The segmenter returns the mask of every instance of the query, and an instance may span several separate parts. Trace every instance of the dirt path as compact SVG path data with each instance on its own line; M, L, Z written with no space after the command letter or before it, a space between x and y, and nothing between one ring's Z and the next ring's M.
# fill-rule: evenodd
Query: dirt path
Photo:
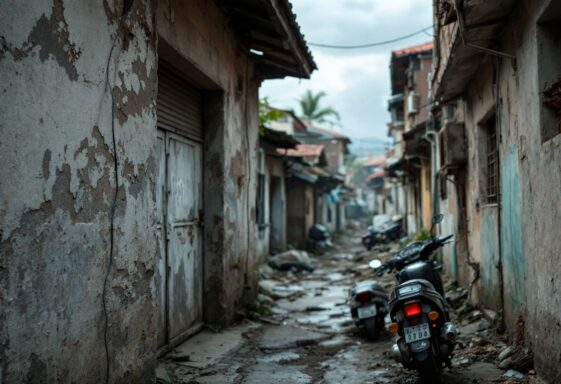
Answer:
M338 239L338 245L327 255L312 257L316 268L313 273L299 273L264 270L266 281L262 284L270 296L261 295L258 311L270 306L270 313L253 321L248 320L220 333L205 331L190 339L169 357L161 362L158 372L159 382L188 383L264 383L268 384L287 383L388 383L413 384L419 381L414 372L404 370L389 354L392 336L384 332L377 342L369 342L354 328L346 303L347 293L355 280L371 276L366 263L375 255L364 251L359 245L357 234L350 232ZM444 372L445 383L462 384L509 382L528 382L528 376L523 380L505 378L494 363L499 349L495 343L475 336L479 325L475 322L460 329L460 346L453 361L454 369ZM391 277L384 277L388 291L393 284Z

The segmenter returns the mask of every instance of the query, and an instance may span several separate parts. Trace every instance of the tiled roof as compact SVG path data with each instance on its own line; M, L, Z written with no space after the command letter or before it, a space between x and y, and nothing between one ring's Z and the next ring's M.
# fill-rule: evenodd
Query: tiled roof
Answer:
M310 130L327 135L331 136L334 138L339 139L346 140L350 142L350 138L349 137L335 131L330 130L323 128L310 124L309 123L308 127Z
M376 157L367 161L364 165L365 166L378 166L383 165L386 161L386 157L385 155L381 155L381 156Z
M407 55L411 54L424 52L427 51L431 51L433 48L433 41L430 41L425 43L409 47L396 50L392 51L392 57L399 56Z
M307 157L320 156L324 148L324 145L318 144L298 144L295 149L291 149L285 150L287 149L278 148L277 151L279 154L284 155L291 157Z

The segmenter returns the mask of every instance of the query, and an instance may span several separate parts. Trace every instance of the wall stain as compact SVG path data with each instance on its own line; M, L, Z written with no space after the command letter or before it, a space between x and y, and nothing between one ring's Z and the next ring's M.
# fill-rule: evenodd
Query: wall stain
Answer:
M42 162L42 175L44 179L45 180L49 180L48 179L50 175L50 165L52 153L48 148L47 150L45 150Z
M21 47L14 47L5 40L4 36L0 37L1 48L0 51L0 60L4 58L6 52L10 53L15 61L19 61L29 56L30 52L36 47L40 47L39 54L40 61L44 62L51 57L64 69L71 80L76 81L78 78L78 74L74 65L81 54L81 50L77 48L75 43L71 42L68 25L64 15L64 6L62 0L54 0L50 19L44 13L39 19L26 40Z
M130 116L141 116L145 108L155 104L156 96L157 68L153 67L148 73L146 63L136 59L132 64L133 73L137 75L141 84L139 93L125 88L124 73L119 73L122 86L120 87L114 86L112 90L115 106L117 119L122 124L126 122Z

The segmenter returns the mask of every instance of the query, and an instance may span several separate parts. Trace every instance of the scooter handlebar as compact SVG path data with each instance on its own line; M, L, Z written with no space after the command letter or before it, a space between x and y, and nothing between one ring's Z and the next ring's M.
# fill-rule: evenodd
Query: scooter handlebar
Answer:
M438 239L438 242L441 244L443 244L454 236L453 234L446 236Z

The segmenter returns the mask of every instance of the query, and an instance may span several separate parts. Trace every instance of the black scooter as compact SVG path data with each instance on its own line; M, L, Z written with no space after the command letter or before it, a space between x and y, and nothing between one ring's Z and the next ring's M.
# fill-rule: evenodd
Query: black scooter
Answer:
M382 227L377 227L371 226L367 228L366 232L362 235L361 240L362 244L369 250L377 244L387 243L392 241L396 241L400 239L403 235L402 220L398 219L386 224Z
M356 327L364 330L369 340L374 340L378 338L380 332L385 326L385 317L388 312L388 296L383 287L378 281L372 280L364 280L356 283L354 287L350 290L348 303L350 308L352 318Z
M435 262L429 259L435 250L443 246L453 235L442 238L436 238L432 235L434 226L442 221L443 215L437 215L432 219L431 240L414 242L399 251L393 259L383 265L379 260L373 260L369 265L376 269L379 276L387 272L397 271L397 285L390 296L389 311L392 322L388 327L389 331L396 335L396 342L392 348L394 358L406 368L417 370L425 383L441 383L441 373L444 365L450 367L451 363L451 357L457 332L450 319L441 278L439 271L443 268Z

